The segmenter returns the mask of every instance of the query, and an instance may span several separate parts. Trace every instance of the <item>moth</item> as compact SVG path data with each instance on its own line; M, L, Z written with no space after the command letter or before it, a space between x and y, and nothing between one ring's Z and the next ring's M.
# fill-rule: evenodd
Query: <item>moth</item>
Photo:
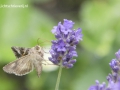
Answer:
M15 46L11 47L11 48L15 55L17 59L18 60L16 60L12 62L11 62L3 67L3 70L8 73L10 74L14 74L18 76L22 76L27 74L31 72L31 70L32 72L34 68L36 69L38 77L40 77L40 76L42 69L42 62L44 59L43 60L44 52L43 48L38 45L34 46L36 47L29 48L19 47L13 47Z

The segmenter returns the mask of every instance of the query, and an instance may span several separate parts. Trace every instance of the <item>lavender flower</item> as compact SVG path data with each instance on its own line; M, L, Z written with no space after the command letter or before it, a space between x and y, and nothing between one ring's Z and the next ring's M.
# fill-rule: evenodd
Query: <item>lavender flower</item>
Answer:
M118 61L115 59L113 59L109 64L112 70L117 73L119 70Z
M88 90L120 90L120 72L119 74L120 70L120 50L117 50L119 51L115 53L116 57L116 59L112 59L110 63L109 64L112 70L112 74L109 74L107 77L108 85L107 87L105 83L100 84L99 81L96 81L96 85L91 86Z
M58 26L53 27L52 33L56 35L55 36L57 40L53 40L52 43L51 49L50 51L51 57L48 59L52 62L57 65L61 65L59 64L62 63L62 66L68 68L72 68L74 63L76 62L75 58L74 60L73 57L77 57L76 46L79 42L80 41L82 40L82 36L84 35L81 34L81 30L79 27L77 30L73 30L73 28L74 22L73 22L70 20L64 19L64 21L62 25L60 21L58 24Z
M115 53L117 60L120 61L120 50L117 50L119 51Z
M106 86L105 82L104 81L101 85L97 79L96 81L96 85L90 87L89 90L105 90Z

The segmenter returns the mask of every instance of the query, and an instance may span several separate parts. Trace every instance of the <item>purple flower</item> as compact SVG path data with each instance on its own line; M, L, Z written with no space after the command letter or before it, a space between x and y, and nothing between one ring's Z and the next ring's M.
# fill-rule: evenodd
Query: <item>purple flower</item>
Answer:
M79 42L80 41L82 40L82 36L83 36L81 32L81 30L79 27L77 30L73 30L73 28L74 22L73 22L70 20L64 19L63 25L60 21L58 24L58 26L54 26L52 32L55 36L57 40L53 40L52 43L51 49L50 51L51 57L49 57L49 60L55 64L57 65L61 65L59 64L62 63L62 66L68 68L72 68L74 63L76 62L75 58L74 60L73 57L77 57L76 46Z
M120 90L120 72L119 74L120 70L120 50L117 50L119 51L115 53L116 57L116 59L112 59L110 63L109 64L112 70L112 74L110 74L107 76L108 86L107 86L103 83L104 84L99 84L99 81L96 81L96 85L91 86L88 90Z
M70 20L64 19L64 21L63 26L69 29L73 29L72 28L74 24L75 23Z
M75 31L75 37L77 38L75 38L77 41L82 40L82 35L79 35L79 32L80 34L82 30L81 29L80 27L79 29Z
M119 48L118 52L115 53L116 57L117 60L120 61L120 50Z
M109 64L113 71L117 73L119 70L118 61L115 59L113 59Z
M96 81L96 85L91 86L88 90L107 90L105 89L106 85L103 81L103 83L101 85L97 79Z

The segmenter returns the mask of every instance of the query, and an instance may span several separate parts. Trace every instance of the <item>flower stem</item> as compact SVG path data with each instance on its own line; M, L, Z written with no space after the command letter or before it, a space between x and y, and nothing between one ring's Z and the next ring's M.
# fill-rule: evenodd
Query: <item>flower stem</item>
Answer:
M62 64L61 62L59 69L59 71L56 84L55 89L55 90L59 90L60 78L61 78L62 68Z

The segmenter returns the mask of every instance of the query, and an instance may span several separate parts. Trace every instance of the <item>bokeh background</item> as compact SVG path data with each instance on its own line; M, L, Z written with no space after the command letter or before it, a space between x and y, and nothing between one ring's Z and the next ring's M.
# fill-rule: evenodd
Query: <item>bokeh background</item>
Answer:
M59 21L63 22L63 19L67 19L71 20L75 22L74 28L77 29L78 27L82 28L83 39L77 47L77 50L79 57L75 58L78 59L73 68L69 69L63 69L60 86L60 90L87 90L90 86L95 84L95 80L99 80L101 82L107 82L106 77L111 71L109 66L109 62L115 57L115 52L117 52L120 47L120 0L0 0L0 90L54 90L58 72L58 68L54 69L49 68L53 68L51 64L47 71L44 68L48 67L46 66L43 67L43 71L40 78L37 77L35 70L29 74L21 77L5 73L2 69L3 66L12 61L16 59L11 49L11 46L15 46L32 47L38 44L36 39L40 38L39 42L42 47L48 47L52 44L49 42L47 42L55 39L53 34L51 32L53 26L57 25ZM13 8L9 7L3 8L2 5L29 5L25 8Z

